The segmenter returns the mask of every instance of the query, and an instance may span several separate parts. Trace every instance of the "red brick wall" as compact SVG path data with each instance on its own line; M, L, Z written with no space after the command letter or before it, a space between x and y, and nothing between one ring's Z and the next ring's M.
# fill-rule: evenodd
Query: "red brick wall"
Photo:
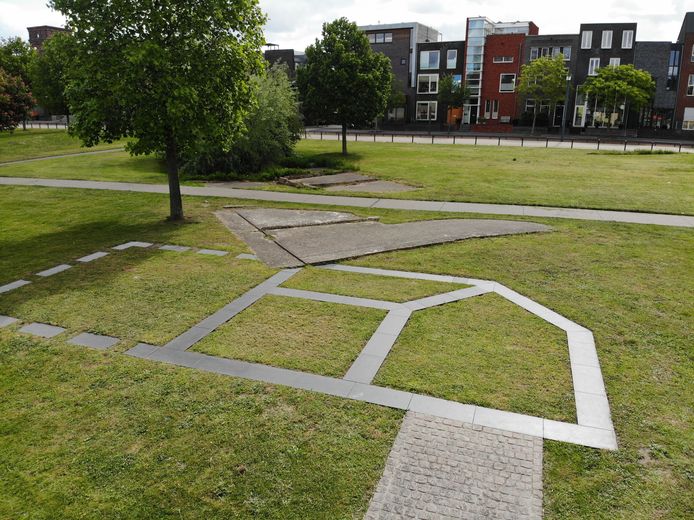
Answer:
M689 75L694 73L694 62L692 62L692 46L694 46L694 33L686 33L684 45L682 51L682 65L680 71L679 85L675 115L675 120L680 123L683 119L685 107L694 107L694 96L687 96L687 88Z
M486 38L480 107L480 117L485 117L486 100L490 100L493 107L493 100L498 100L499 104L498 119L492 119L489 123L499 123L502 117L507 116L512 120L518 116L518 97L516 92L500 92L500 74L516 74L516 84L518 83L523 52L523 45L526 35L514 34L507 35L491 35ZM513 63L494 63L494 57L509 56L513 57Z

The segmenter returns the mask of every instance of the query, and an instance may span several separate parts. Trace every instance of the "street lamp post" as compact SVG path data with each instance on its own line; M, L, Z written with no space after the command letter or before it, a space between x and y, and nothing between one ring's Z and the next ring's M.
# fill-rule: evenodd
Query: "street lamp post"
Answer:
M567 74L566 79L566 88L565 101L562 115L561 134L561 141L564 142L566 124L568 107L569 103L570 89L570 83L572 78L570 74Z

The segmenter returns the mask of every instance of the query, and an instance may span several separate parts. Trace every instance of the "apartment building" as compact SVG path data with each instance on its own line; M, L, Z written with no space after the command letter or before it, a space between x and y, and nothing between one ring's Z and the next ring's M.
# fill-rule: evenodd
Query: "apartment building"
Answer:
M45 42L52 36L57 33L70 31L66 28L44 25L29 27L27 29L29 36L29 44L35 49L40 50Z
M677 42L681 46L679 76L675 114L675 128L694 133L694 12L688 12L685 16Z
M667 41L662 42L636 42L635 47L634 67L648 71L655 81L656 87L653 99L649 105L641 109L638 122L639 128L649 128L655 130L674 128L675 110L677 99L677 85L679 78L679 64L681 60L681 45Z
M455 83L461 84L463 80L465 41L445 41L443 42L430 42L419 44L416 57L417 63L416 101L414 119L418 123L425 123L437 122L441 124L459 124L462 118L462 109L449 110L444 106L440 107L438 101L439 85L440 81L444 76L451 75Z

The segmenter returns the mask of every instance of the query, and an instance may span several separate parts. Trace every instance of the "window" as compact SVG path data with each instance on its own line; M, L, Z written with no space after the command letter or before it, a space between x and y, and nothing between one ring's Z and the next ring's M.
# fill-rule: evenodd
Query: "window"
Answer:
M407 59L408 58L402 57L400 59L400 65L403 66L407 65Z
M539 57L539 53L540 49L536 47L532 47L534 48L531 48L530 59L530 61L537 59Z
M456 75L453 75L453 85L455 86L459 86L462 82L462 75L458 74L454 74Z
M513 56L496 56L492 59L494 63L513 63L514 59Z
M621 61L622 60L618 57L614 58L610 58L609 62L609 66L614 67L620 66Z
M597 75L597 72L600 66L600 58L590 58L589 64L588 73L589 76L593 76Z
M529 97L526 101L525 106L525 111L528 112L533 112L535 108L535 103L534 99L530 98Z
M440 53L437 49L436 51L420 51L420 69L439 69L439 63Z
M612 41L613 31L611 30L602 30L602 35L601 48L606 49L608 49L612 47Z
M376 34L372 33L368 34L368 40L370 44L374 44L376 40Z
M686 92L687 96L694 96L694 74L690 74L688 78L688 83L687 90Z
M552 55L553 57L558 55L561 54L564 56L564 60L567 61L571 59L571 46L567 46L565 47L555 47L551 48L552 50Z
M421 94L438 94L438 84L439 74L419 74L418 79L417 92Z
M393 39L393 33L371 33L366 36L368 36L369 43L374 44L392 43Z
M492 119L498 119L499 107L499 101L500 100L496 99L492 101L492 116L491 114Z
M685 107L682 128L684 130L694 130L694 107Z
M676 90L679 74L680 50L676 49L672 49L670 52L668 64L668 70L666 84L666 90L669 91Z
M535 47L531 48L530 57L530 62L542 56L550 56L554 57L560 54L564 56L564 61L569 61L571 58L571 46L559 46L555 47Z
M385 43L392 43L393 39L393 34L391 33L385 33L384 38Z
M514 92L515 88L515 84L516 76L515 74L500 74L500 81L499 92Z
M582 33L581 46L582 49L590 49L592 46L592 31L583 31Z
M450 69L455 69L457 65L457 52L459 52L455 49L451 49L447 51L447 68Z
M385 37L383 33L377 33L376 36L376 42L377 44L381 44L384 43L385 39Z
M484 115L484 119L490 119L491 115L491 102L490 100L486 100L485 103Z
M690 61L693 62L694 62L694 43L692 46L691 56Z
M437 117L437 101L425 101L423 102L417 102L416 107L416 120L435 121Z
M634 31L632 30L625 30L622 34L622 48L625 49L631 49L633 46L634 35Z

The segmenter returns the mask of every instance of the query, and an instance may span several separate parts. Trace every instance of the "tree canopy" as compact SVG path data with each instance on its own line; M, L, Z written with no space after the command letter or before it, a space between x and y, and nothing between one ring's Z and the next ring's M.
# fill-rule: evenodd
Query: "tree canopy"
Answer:
M74 36L70 33L62 33L53 34L43 45L42 50L33 61L30 69L32 84L32 92L39 104L54 114L69 115L70 111L65 94L68 78L68 70L75 54L75 43Z
M28 88L20 77L11 75L0 68L0 131L14 130L25 117L27 113L34 105L34 101L30 93Z
M522 66L520 78L517 88L518 93L526 99L533 99L535 103L533 114L532 132L534 132L537 115L537 108L540 102L545 102L554 108L558 102L564 100L568 71L564 63L564 56L560 54L554 57L544 56Z
M75 55L66 93L72 113L76 116L70 131L89 145L131 136L128 148L132 154L161 153L165 154L169 183L171 219L182 219L183 213L178 171L181 157L212 149L228 150L244 129L244 118L253 103L250 78L264 69L261 47L264 42L262 28L265 19L255 0L168 0L164 2L133 0L109 0L98 2L79 0L52 0L50 5L64 14L75 38Z
M456 81L452 75L448 74L443 76L439 82L439 91L437 97L438 103L445 106L447 110L447 112L454 108L461 108L470 97L470 90L465 84L460 81Z
M0 38L0 68L4 69L9 75L19 77L25 85L31 86L30 70L32 62L35 58L37 53L29 44L18 37L4 39Z
M298 83L304 114L310 120L322 123L338 124L342 126L342 153L347 154L346 132L349 125L366 125L384 113L391 97L393 77L391 63L385 55L373 52L365 34L359 30L356 24L343 17L332 22L323 25L322 37L306 49L307 64L298 70Z

